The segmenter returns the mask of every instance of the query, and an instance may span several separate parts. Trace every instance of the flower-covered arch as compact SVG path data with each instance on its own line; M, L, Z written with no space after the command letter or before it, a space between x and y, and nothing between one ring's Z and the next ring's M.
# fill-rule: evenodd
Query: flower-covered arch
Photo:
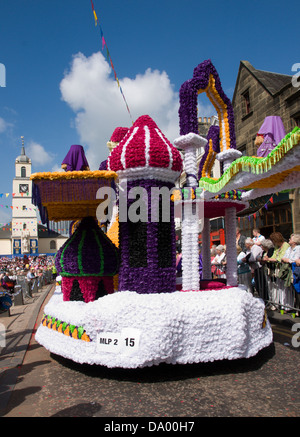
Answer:
M229 149L236 149L236 143L234 123L234 115L231 102L224 92L222 88L218 73L210 60L206 60L198 65L194 70L193 74L193 78L184 82L180 89L180 105L179 112L180 134L185 135L191 132L198 134L197 100L198 94L205 92L207 96L215 108L218 114L220 131L220 152L224 152Z

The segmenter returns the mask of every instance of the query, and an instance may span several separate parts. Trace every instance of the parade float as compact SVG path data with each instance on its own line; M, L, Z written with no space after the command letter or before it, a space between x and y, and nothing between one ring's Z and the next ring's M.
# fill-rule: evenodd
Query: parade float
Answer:
M266 317L264 302L238 285L236 243L235 239L236 213L247 207L250 199L300 185L300 128L287 135L265 158L244 157L236 148L232 104L223 91L218 74L211 61L205 61L196 67L192 78L183 84L180 91L180 136L172 145L149 115L140 116L113 144L106 162L97 171L79 170L51 173L37 173L32 175L34 203L38 206L43 223L53 220L72 220L78 224L71 229L70 237L56 255L56 267L60 280L51 299L45 307L42 321L36 332L35 340L51 352L79 363L102 365L109 367L134 368L156 365L161 363L178 364L207 362L251 357L272 343L272 329ZM226 283L211 280L209 233L209 219L221 216L225 217L227 262ZM206 139L198 135L197 110L197 95L204 91L218 112L219 126L211 130ZM182 220L182 290L176 290L176 253L174 217L179 215ZM101 221L100 211L104 211L103 202L114 204L110 226L105 234L99 225ZM218 180L211 178L212 165L216 159L222 162L223 172ZM163 216L162 192L169 193L169 215L167 221ZM203 271L200 279L198 236L202 232L202 253ZM116 189L116 196L101 197L98 190L103 187ZM184 169L186 176L186 186L178 189L175 184ZM196 157L198 147L202 149L203 156L198 170ZM137 215L143 213L144 220L131 220L133 210ZM136 193L142 193L137 201Z

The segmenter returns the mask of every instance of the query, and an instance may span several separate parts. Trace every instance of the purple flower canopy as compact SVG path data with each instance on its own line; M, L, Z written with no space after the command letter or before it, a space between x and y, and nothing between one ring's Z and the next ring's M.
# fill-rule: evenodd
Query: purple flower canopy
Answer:
M88 161L87 161L83 147L80 145L72 145L62 163L67 165L67 167L66 171L78 171L83 170L86 168L84 167L89 167Z
M208 141L206 145L204 154L200 161L198 175L198 179L201 179L202 175L202 171L208 157L210 145L209 146L209 141L211 138L212 142L212 146L213 150L216 154L220 152L220 139L219 135L220 131L219 126L213 125L209 128L206 139Z
M99 170L107 170L107 160L105 160L101 162L99 166Z
M264 141L260 146L257 151L257 157L266 157L279 143L286 135L284 126L282 120L280 116L267 116L264 121L257 134L264 136Z
M97 222L92 216L83 218L74 234L70 237L58 251L56 256L55 263L58 274L62 276L113 276L117 273L119 266L119 251L109 238L103 232L99 227Z
M193 78L188 80L182 84L179 94L180 98L179 118L180 120L180 134L185 135L191 132L198 134L197 100L199 90L205 90L209 84L210 75L212 75L215 80L215 86L218 94L227 107L230 142L230 148L236 148L236 142L234 122L234 115L232 105L230 100L223 91L219 76L215 68L210 59L201 63L194 69Z

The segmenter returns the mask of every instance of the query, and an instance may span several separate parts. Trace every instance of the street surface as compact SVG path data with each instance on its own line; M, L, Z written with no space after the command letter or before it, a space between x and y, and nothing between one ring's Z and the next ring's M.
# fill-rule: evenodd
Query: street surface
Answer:
M198 417L298 417L300 409L300 397L299 382L300 378L299 353L300 347L292 347L292 339L295 334L289 327L274 325L274 343L253 358L233 361L226 361L188 365L163 365L140 369L110 369L99 366L80 365L51 354L37 343L33 336L19 372L19 376L9 401L5 417L97 417L116 418L135 417L159 418ZM36 321L38 327L43 313L43 306Z

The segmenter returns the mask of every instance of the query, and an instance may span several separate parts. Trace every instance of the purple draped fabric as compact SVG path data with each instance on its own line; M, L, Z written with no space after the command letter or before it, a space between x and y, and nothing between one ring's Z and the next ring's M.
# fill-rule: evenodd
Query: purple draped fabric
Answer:
M87 161L83 147L80 145L72 145L62 163L67 165L67 167L66 171L78 171L83 170L86 168L84 167L89 167L88 161Z
M107 160L105 160L101 162L99 168L99 170L107 170Z
M278 144L286 135L282 120L281 120L280 116L267 116L257 134L264 136L264 141L260 146L257 151L257 157L266 157Z

